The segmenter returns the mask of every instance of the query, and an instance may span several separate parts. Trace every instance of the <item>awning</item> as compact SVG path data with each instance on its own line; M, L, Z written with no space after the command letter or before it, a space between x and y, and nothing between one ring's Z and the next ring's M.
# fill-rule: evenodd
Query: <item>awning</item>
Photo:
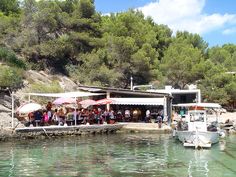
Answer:
M110 104L121 105L164 105L164 98L109 98L114 101Z
M63 97L69 97L73 98L77 97L75 98L80 97L86 97L100 95L105 95L105 93L95 93L87 92L79 91L77 92L73 92L57 93L29 93L29 95L34 96L50 97L58 97L56 98Z
M181 107L196 107L194 106L209 108L222 108L220 107L222 106L217 103L185 103L181 104L177 104L172 106Z

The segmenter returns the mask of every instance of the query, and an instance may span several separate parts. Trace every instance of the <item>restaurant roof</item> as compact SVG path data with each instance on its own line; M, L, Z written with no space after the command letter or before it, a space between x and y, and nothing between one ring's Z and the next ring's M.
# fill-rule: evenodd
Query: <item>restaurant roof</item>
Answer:
M80 85L78 88L78 89L91 92L96 93L102 93L107 92L116 93L127 94L139 96L144 96L161 97L172 97L169 93L165 93L151 92L145 91L124 89L120 88L108 87L102 87L92 86L88 86Z
M75 91L77 92L73 92L57 93L28 93L28 95L35 96L51 97L58 97L56 98L63 97L84 97L93 96L100 95L104 95L104 93L95 93L80 91Z

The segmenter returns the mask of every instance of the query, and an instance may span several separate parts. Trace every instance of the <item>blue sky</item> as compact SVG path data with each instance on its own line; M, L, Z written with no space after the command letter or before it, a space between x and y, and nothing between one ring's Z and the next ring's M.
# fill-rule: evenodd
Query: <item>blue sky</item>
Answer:
M95 0L96 10L104 14L114 12L119 12L128 10L130 8L135 8L141 10L145 16L151 16L157 24L165 24L169 26L174 32L178 30L186 30L193 33L197 33L201 35L205 41L209 43L209 46L222 45L226 43L232 43L236 44L236 0Z

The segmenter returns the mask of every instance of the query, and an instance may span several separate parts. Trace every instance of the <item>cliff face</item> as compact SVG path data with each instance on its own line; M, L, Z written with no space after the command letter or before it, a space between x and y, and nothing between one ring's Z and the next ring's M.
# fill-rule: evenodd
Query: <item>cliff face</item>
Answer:
M49 85L56 81L59 83L59 88L65 92L73 91L76 91L77 86L78 85L68 78L69 77L58 75L50 75L42 71L39 72L37 71L30 70L25 72L25 79L23 82L23 87L15 92L14 94L15 104L14 102L15 108L14 107L15 111L17 108L22 102L27 101L24 93L28 93L29 92L32 85L33 84L37 83L41 83L45 85ZM0 127L1 129L12 126L12 120L11 116L12 104L11 93L8 91L1 91L0 94ZM15 126L20 127L24 126L17 120L19 119L14 118L14 120Z
M4 92L1 92L0 95L0 125L1 129L8 127L11 127L12 125L12 120L11 116L12 112L11 113L12 105L11 106L12 102L12 101L10 96ZM13 126L22 126L20 122L19 123L18 119L14 118L14 121L15 125ZM15 106L19 105L19 104L16 100L15 102Z

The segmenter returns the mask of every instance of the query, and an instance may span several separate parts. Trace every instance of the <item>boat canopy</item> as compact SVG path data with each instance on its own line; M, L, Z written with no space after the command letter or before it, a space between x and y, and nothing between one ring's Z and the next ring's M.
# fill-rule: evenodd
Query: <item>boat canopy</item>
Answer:
M113 101L112 102L111 104L122 105L164 105L164 98L109 98Z
M182 104L177 104L172 106L181 107L197 107L212 108L221 108L221 105L217 103L186 103Z

